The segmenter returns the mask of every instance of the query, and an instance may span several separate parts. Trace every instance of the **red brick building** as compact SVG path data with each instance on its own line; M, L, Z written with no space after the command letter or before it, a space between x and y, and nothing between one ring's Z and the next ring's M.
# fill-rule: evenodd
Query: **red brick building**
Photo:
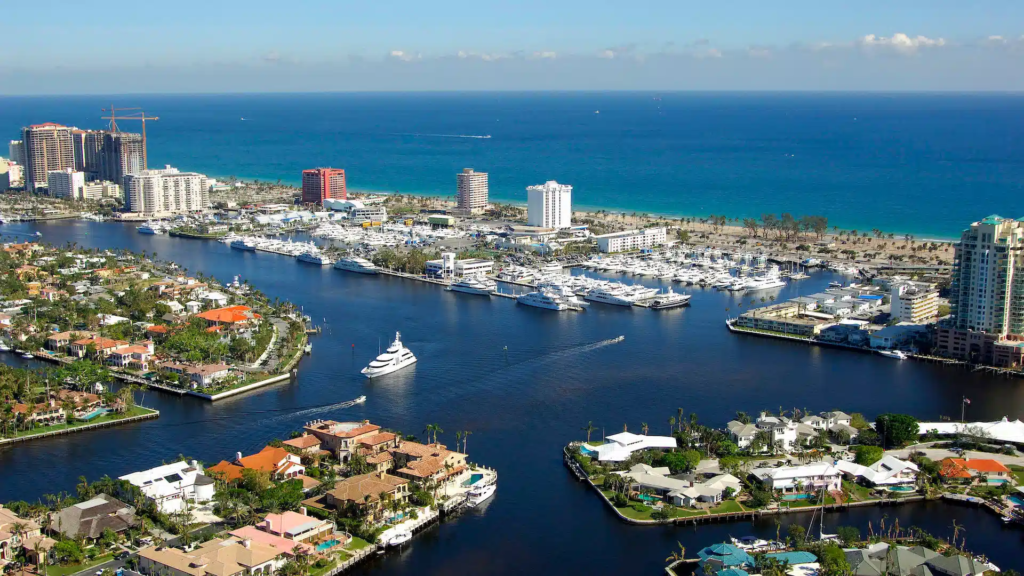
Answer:
M344 170L331 168L317 168L302 171L302 203L321 203L325 199L335 199L346 200L347 196Z

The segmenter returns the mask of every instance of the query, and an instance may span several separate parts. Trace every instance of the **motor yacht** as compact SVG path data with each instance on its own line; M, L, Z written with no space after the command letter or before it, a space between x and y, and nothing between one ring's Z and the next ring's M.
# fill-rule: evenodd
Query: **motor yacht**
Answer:
M400 333L396 332L396 336L394 341L385 352L376 357L368 366L360 372L368 378L373 378L386 375L414 364L417 360L411 351L402 344L400 337Z
M569 307L558 295L550 291L545 290L532 292L518 296L515 300L520 304L541 308L559 311L567 310Z
M307 251L299 255L297 259L300 261L322 266L329 266L335 262L329 257L319 252Z
M386 545L389 547L396 547L401 545L409 541L412 537L412 532L403 531L399 532L387 540Z
M621 289L607 288L608 289L598 288L587 293L585 297L589 301L621 306L632 306L636 300L634 296Z
M692 295L675 293L670 287L665 293L660 294L651 301L650 309L665 309L679 307L688 305Z
M569 305L584 308L590 306L588 302L581 298L570 288L564 285L558 284L545 283L537 285L538 289L550 291L559 297L561 301Z
M158 222L149 221L144 224L139 226L136 228L139 233L153 235L162 234L166 231L164 226Z
M0 352L7 352L11 351L11 347L4 343L0 343Z
M24 359L33 359L34 357L35 356L30 353L26 352L27 353L24 353L20 356Z
M889 358L900 360L906 360L909 356L905 352L898 350L883 350L878 352L879 354Z
M478 506L493 496L496 491L496 484L489 484L481 487L473 487L467 495L468 499L467 504L470 507L474 507Z
M334 265L335 269L348 271L365 274L378 274L378 267L371 262L362 258L356 257L340 258Z
M255 251L256 247L255 243L252 239L244 238L240 238L235 240L230 243L230 248L245 251Z
M446 290L470 294L490 296L496 290L496 285L494 282L471 276L460 280L451 284Z

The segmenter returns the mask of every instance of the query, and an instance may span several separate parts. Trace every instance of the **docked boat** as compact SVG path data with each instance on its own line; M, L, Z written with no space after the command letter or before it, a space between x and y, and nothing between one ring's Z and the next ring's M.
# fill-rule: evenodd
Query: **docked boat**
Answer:
M356 257L342 258L335 262L334 267L336 269L365 274L378 274L378 267L371 262L362 258Z
M417 362L417 359L409 349L404 346L400 339L400 333L396 332L396 336L394 341L385 352L376 357L368 366L360 372L368 378L373 378L389 374L409 366Z
M389 538L386 543L388 547L396 547L408 542L412 537L412 532L402 531Z
M445 290L470 294L490 296L496 289L496 283L475 277L468 277L453 283Z
M300 261L321 266L329 266L335 262L329 257L321 253L309 251L301 254L296 258Z
M692 296L687 294L682 294L676 293L670 288L664 293L659 295L650 302L650 309L666 309L684 306L688 305Z
M27 353L25 353L20 356L24 359L33 359L34 357L35 356L30 353L25 352Z
M631 295L627 295L624 291L613 289L604 289L600 288L591 291L586 294L585 299L594 302L622 306L632 306L636 300Z
M475 507L481 504L493 496L496 491L496 484L490 484L480 487L475 487L467 494L468 498L467 505L470 507Z
M254 243L249 239L241 238L230 242L230 248L245 251L255 251L256 247Z
M898 350L883 350L878 352L879 354L889 358L900 360L906 360L909 356L905 352Z
M842 283L837 281L833 281L828 284L829 289L830 288L842 288Z
M158 222L149 221L144 224L137 227L136 228L139 233L152 235L163 234L166 230L162 224Z
M569 306L558 296L552 292L548 291L537 291L521 295L516 298L517 302L520 304L541 308L559 311L567 310Z
M11 351L11 347L3 343L0 343L0 352L7 352Z

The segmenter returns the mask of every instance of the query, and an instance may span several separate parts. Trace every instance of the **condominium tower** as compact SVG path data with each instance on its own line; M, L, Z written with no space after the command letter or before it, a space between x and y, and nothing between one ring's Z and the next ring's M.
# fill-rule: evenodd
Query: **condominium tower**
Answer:
M322 203L325 198L346 200L347 196L345 180L345 173L343 169L325 168L305 169L302 174L302 192L301 199L303 203Z
M458 209L466 211L477 212L484 210L488 204L488 174L484 172L477 172L470 168L465 168L462 172L457 174Z
M48 174L47 186L49 195L60 198L65 198L75 200L82 199L84 195L83 189L85 185L85 176L82 172L67 168L68 169L51 171Z
M126 207L130 212L152 215L159 215L199 211L205 209L209 203L208 181L205 175L194 173L183 173L167 165L164 169L142 170L135 174L129 174L124 177L123 184Z
M15 163L23 165L25 164L24 143L22 140L13 140L9 142L9 160Z
M84 172L89 180L107 180L115 182L122 182L125 175L139 172L144 169L145 148L141 134L122 132L96 131L87 131L75 130L73 135L76 170Z
M25 180L26 188L30 191L48 186L48 172L75 168L72 128L53 123L44 123L23 128L22 135L25 165Z
M571 186L560 184L555 181L549 181L542 185L531 186L527 188L528 198L528 225L548 228L569 228L571 224Z
M1024 334L1024 234L1024 222L993 215L973 224L963 232L955 253L950 302L956 328L998 334Z

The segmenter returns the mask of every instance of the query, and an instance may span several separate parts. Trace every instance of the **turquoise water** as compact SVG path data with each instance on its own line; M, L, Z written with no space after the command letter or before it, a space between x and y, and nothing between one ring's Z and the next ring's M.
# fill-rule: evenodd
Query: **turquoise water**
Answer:
M581 445L580 448L582 454L588 456L590 456L597 453L597 452L589 448L585 445Z
M319 552L329 549L340 544L340 541L336 539L331 540L327 541L321 543L316 546L316 551Z
M784 501L809 500L813 497L811 494L791 494L789 495L785 495L780 498Z
M840 227L942 237L955 237L968 223L992 213L1023 217L1019 198L1024 189L1024 94L575 93L384 93L237 95L133 95L115 100L160 116L148 129L150 166L169 164L217 177L233 176L298 184L302 169L326 164L346 169L348 188L449 196L455 193L455 173L468 166L488 172L492 200L525 203L525 187L553 179L573 185L573 207L694 216L758 217L764 213L824 214ZM48 121L95 129L103 126L100 109L111 105L109 97L0 97L0 137L18 139L21 126Z
M888 491L893 492L913 492L917 489L911 486L896 486L888 488Z
M997 484L997 485L1006 483L1009 481L1006 479L988 479L987 482L989 484Z
M469 479L468 479L461 484L465 487L472 486L478 482L483 479L484 475L482 474L472 474Z
M1012 495L1007 498L1014 504L1021 507L1024 507L1024 499L1020 496L1016 495Z
M659 498L649 495L643 494L636 496L637 501L638 500L650 502L656 502L660 500Z
M80 420L84 420L88 421L107 413L111 410L104 408L100 408L80 417Z

